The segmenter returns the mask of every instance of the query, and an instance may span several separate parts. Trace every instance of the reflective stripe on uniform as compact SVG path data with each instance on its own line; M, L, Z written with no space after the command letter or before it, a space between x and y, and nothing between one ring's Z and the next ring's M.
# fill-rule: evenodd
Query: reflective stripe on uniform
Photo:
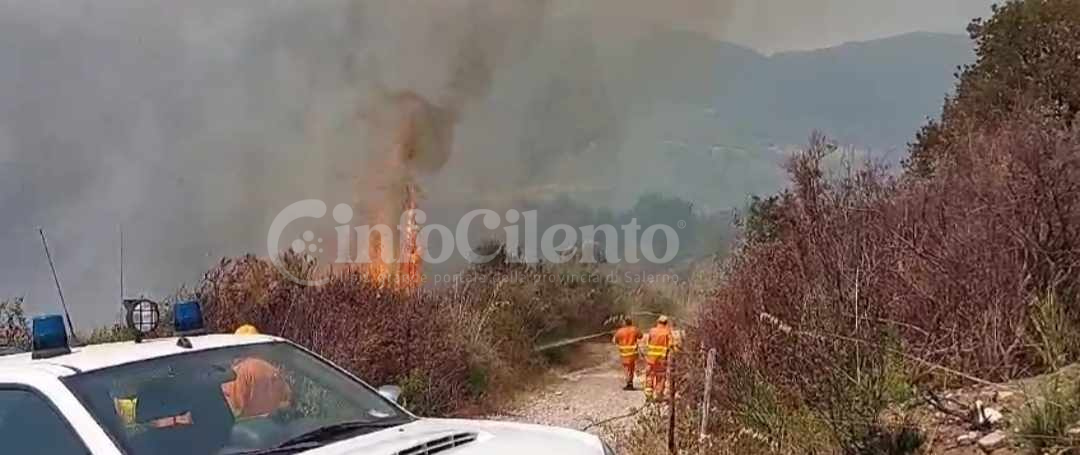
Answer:
M135 411L137 404L137 398L118 398L113 400L117 413L121 420L126 425L134 425L136 421Z
M628 346L618 346L619 353L621 357L635 357L637 354L637 345L630 345Z
M671 332L667 327L659 326L650 330L647 340L646 359L649 364L657 363L667 357L671 348L672 340Z
M647 356L651 358L661 358L666 357L669 349L667 346L659 345L655 345L649 344L647 347Z

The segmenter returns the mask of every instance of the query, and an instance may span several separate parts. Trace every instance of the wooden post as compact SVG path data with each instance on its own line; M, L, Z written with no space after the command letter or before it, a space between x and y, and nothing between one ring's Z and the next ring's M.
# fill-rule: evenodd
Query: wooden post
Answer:
M675 378L675 369L674 352L669 351L667 358L667 380L669 384L667 388L669 395L670 393L669 406L668 439L668 450L670 455L677 454L675 433L676 429L676 394L674 376Z
M699 438L699 445L701 454L705 454L705 442L707 434L711 401L711 387L715 365L715 361L716 349L710 349L707 354L702 407L702 417Z

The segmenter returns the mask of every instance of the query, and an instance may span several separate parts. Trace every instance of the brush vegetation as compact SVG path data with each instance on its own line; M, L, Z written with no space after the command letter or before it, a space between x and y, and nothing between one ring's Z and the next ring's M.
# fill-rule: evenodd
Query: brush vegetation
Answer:
M742 242L722 265L723 272L696 323L678 382L686 404L699 407L703 385L699 358L710 348L718 350L718 370L713 385L710 453L915 453L925 437L901 419L882 419L884 409L918 396L919 390L962 386L975 380L995 382L1052 371L1078 359L1080 264L1080 84L1074 83L1080 72L1079 2L1064 0L1024 0L997 5L991 18L974 21L969 28L978 59L960 73L956 95L946 102L943 116L920 131L901 174L871 163L834 163L835 146L819 135L786 163L791 187L773 196L755 198L741 221ZM1022 425L1033 435L1059 435L1077 419L1074 389L1032 405ZM697 450L693 433L680 439L683 449ZM690 417L696 411L687 406L682 415Z
M198 290L211 330L226 333L247 322L267 333L282 336L317 352L374 385L399 384L411 410L424 415L450 415L482 412L510 393L540 377L549 357L537 355L533 348L546 341L607 330L612 315L624 313L655 296L653 290L629 288L603 279L602 265L572 262L560 265L507 263L502 246L493 242L481 247L481 251L497 255L490 263L469 266L455 286L428 289L398 288L376 284L360 271L333 275L323 286L303 286L284 277L267 261L251 256L226 259L207 273ZM283 257L287 266L302 277L315 271L309 260L293 255Z

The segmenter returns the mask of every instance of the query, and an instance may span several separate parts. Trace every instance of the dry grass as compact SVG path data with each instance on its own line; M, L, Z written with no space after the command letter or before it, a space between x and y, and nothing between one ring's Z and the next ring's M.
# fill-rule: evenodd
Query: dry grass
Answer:
M1067 434L1067 431L1080 425L1080 381L1067 382L1056 378L1043 385L1039 391L1028 400L1019 416L1019 431L1030 446L1042 450L1058 447L1080 447L1080 436Z

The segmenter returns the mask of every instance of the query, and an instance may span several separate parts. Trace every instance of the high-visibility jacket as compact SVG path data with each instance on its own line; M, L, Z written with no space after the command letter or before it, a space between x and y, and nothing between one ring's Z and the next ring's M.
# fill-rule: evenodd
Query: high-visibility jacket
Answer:
M242 359L232 367L236 375L236 380L222 384L222 390L229 405L237 418L245 418L261 416L270 414L277 410L288 406L291 398L291 389L277 368L262 359L252 357Z
M620 357L625 360L629 359L633 359L637 357L637 342L642 336L641 332L634 326L627 326L617 330L613 338L614 342L617 346L619 351Z
M647 363L652 364L657 363L658 361L666 359L673 343L673 338L672 331L666 326L658 325L650 330L648 336L646 352L646 359Z
M114 399L114 403L117 413L121 420L126 425L134 425L136 421L135 411L137 404L137 398L133 397L129 398L120 398Z

